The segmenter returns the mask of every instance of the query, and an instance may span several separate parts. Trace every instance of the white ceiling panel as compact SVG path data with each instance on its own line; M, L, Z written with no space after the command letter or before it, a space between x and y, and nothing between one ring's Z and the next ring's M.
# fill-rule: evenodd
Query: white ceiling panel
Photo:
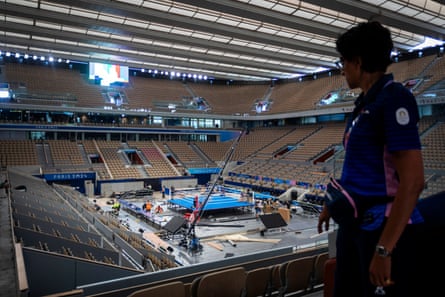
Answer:
M443 41L445 37L445 6L433 0L372 0L354 1L332 0L281 1L275 0L181 0L177 1L161 0L150 1L136 0L119 0L115 1L101 0L62 0L44 1L6 0L2 2L0 36L12 37L0 45L2 51L26 50L23 54L33 55L32 49L42 53L57 53L58 58L67 59L73 57L84 58L85 62L95 59L129 62L133 68L139 62L141 67L180 69L184 71L200 70L201 74L220 79L264 80L293 78L304 75L311 75L321 69L334 69L338 55L335 49L335 40L343 32L359 22L374 19L378 20L390 29L394 39L396 49L403 54L429 38ZM67 51L68 45L76 45L75 52Z

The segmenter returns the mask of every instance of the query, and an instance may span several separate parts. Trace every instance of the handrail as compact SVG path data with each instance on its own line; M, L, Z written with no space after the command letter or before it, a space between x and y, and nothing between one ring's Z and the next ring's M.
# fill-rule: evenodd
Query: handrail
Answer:
M21 293L25 292L29 289L27 275L26 276L26 271L25 262L23 256L22 247L20 243L16 243L14 244L15 254L16 266L17 272L18 288Z

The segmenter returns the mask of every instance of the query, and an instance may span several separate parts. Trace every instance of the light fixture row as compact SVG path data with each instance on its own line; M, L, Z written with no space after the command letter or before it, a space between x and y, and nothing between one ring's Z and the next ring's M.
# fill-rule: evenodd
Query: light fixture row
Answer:
M70 59L55 58L52 56L46 57L48 56L40 55L22 54L18 52L2 51L0 49L0 56L11 57L18 59L22 58L26 60L29 59L36 61L44 62L47 61L51 63L56 61L60 63L64 62L68 64L72 62ZM154 69L147 69L141 68L143 69L136 69L143 73L147 73L155 75L170 76L170 78L177 78L201 80L207 80L208 76L203 74L185 73L174 71L166 71Z

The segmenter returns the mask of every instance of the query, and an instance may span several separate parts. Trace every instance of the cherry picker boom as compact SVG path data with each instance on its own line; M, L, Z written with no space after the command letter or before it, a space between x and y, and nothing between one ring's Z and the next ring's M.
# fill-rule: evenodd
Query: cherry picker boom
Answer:
M217 184L221 179L224 171L228 163L232 156L237 145L239 144L241 137L244 133L244 131L240 131L238 136L231 146L227 154L225 159L222 164L217 176L211 185L210 189L209 189L205 198L201 204L195 200L195 209L190 217L190 219L184 241L186 244L188 249L193 252L199 252L202 248L202 246L199 239L196 235L195 228L197 223L203 215L205 207L209 200Z

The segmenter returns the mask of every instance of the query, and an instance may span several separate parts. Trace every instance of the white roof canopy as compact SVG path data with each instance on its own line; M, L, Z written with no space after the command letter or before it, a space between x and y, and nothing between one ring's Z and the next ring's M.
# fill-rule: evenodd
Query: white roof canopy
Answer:
M335 47L335 39L343 32L355 24L368 20L378 20L391 30L396 48L400 52L408 51L429 38L445 40L445 6L438 1L420 0L392 1L375 0L361 1L328 0L287 1L257 0L183 0L178 1L158 0L154 1L136 0L57 0L53 1L33 0L7 0L1 2L0 50L5 51L44 55L73 60L118 63L132 67L180 72L195 72L211 77L238 80L261 80L291 78L334 68L338 57Z

